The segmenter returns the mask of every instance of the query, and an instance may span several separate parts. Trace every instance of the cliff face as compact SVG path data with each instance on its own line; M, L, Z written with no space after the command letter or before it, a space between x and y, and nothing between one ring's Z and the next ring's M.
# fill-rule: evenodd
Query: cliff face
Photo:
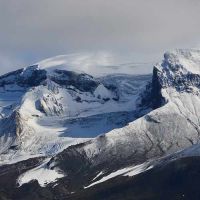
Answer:
M146 86L146 90L142 95L141 102L141 106L151 107L153 109L159 108L163 105L168 101L166 97L162 95L162 90L169 89L169 88L174 89L179 93L184 93L199 94L200 84L200 50L178 50L170 52L164 54L164 58L162 62L154 66L153 71L152 81Z
M166 102L165 98L162 95L162 90L163 86L160 80L160 75L159 71L155 66L153 69L153 73L151 82L149 82L146 86L146 87L145 91L141 94L141 98L139 106L142 107L149 108L153 109L153 110L158 108L165 104Z

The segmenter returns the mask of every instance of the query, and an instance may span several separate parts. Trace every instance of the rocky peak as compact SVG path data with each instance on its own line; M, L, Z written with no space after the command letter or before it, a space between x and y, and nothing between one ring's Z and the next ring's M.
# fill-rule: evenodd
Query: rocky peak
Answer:
M150 107L154 109L159 107L163 105L166 101L162 94L162 89L173 88L178 92L185 92L199 95L200 83L200 50L176 50L174 51L165 53L163 61L154 66L152 80L147 86L145 91L142 95L141 105L145 105L146 107Z
M77 89L83 92L94 92L94 91L97 87L99 84L99 83L96 79L89 75L84 73L78 73L71 71L63 70L59 70L57 69L50 73L49 74L49 79L62 86L67 87L72 86Z
M46 75L46 71L42 69L39 69L37 65L32 65L34 66L28 66L30 67L20 69L13 72L8 73L2 76L0 76L0 86L3 87L6 85L16 84L17 85L23 87L32 87L40 85L47 77Z
M164 54L164 59L162 63L156 65L154 71L156 71L153 78L157 78L162 88L170 87L174 87L177 91L182 92L193 92L194 87L195 88L199 89L200 87L200 51L198 50L175 50L177 51L169 52Z

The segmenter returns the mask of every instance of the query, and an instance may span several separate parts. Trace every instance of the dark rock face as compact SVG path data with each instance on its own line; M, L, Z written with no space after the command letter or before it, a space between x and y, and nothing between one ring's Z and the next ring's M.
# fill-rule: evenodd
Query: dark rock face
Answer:
M59 70L55 70L54 72L54 76L50 76L50 79L56 83L63 86L67 87L68 86L73 86L79 90L83 92L92 92L96 89L99 84L99 82L97 81L91 76L83 73L79 74L71 71Z
M47 72L44 70L40 69L36 69L32 68L34 69L30 71L30 74L26 75L26 73L22 73L24 74L16 81L18 81L18 85L22 86L27 85L28 87L32 87L40 85L45 79L46 81L47 76Z
M162 96L161 92L162 86L159 80L158 74L158 70L154 67L153 71L152 84L151 94L152 108L155 109L161 106L165 102L163 97Z
M141 101L141 106L150 107L153 109L159 108L166 103L165 97L164 99L161 92L161 90L168 87L172 87L177 90L175 91L182 92L192 93L193 91L192 87L199 88L200 88L200 75L187 72L189 73L184 73L181 71L182 67L181 65L177 65L177 63L175 66L168 62L164 60L161 66L162 66L162 70L161 70L156 67L154 67L152 81L146 86L146 90L145 91L141 96L142 96Z
M165 100L162 95L161 93L162 85L160 81L159 73L158 69L154 67L153 72L152 81L148 84L147 84L146 89L143 94L142 92L141 98L141 101L140 106L148 107L152 107L150 108L154 109L158 108L165 104Z
M68 87L72 86L82 92L94 92L94 91L100 83L100 82L91 76L84 73L76 73L71 71L61 70L54 70L53 74L48 75L46 70L40 69L39 69L37 65L33 65L35 66L31 66L24 69L20 69L16 71L0 76L0 87L4 87L6 85L15 84L22 87L34 87L43 84L45 84L45 80L49 79L62 86L67 88Z
M18 69L20 70L17 70L13 72L8 73L4 75L0 76L0 86L3 87L8 84L12 84L16 83L16 77L17 77L22 73L23 69Z
M45 79L46 81L47 75L47 74L45 70L38 69L37 66L31 66L24 69L20 69L16 71L6 74L2 76L0 76L0 86L3 87L6 85L13 84L15 84L22 87L32 87L40 85Z

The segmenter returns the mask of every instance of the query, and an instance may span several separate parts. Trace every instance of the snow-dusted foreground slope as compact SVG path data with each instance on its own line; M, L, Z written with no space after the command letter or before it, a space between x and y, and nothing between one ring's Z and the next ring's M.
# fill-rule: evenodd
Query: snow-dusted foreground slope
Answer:
M64 175L62 173L55 169L51 170L49 166L47 166L49 159L46 159L41 165L37 167L26 172L19 177L18 181L19 187L26 183L27 183L33 180L37 180L42 187L43 187L48 184L51 183L55 182L58 179L63 177Z

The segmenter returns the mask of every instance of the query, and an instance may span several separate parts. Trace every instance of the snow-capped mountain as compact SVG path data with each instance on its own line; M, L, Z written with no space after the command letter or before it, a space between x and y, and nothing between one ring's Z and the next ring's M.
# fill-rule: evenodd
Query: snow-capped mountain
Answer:
M3 186L7 175L9 182L5 187L10 188L19 187L11 194L7 194L5 190L1 193L6 198L26 198L30 193L26 192L25 188L35 188L39 194L31 199L41 199L41 195L48 194L48 199L61 199L65 198L72 199L120 199L120 195L116 191L122 186L123 191L137 196L137 190L130 191L125 189L136 185L134 181L135 177L139 186L145 183L145 177L153 183L153 173L156 177L166 171L174 169L171 163L176 162L178 166L184 164L189 167L193 162L190 158L199 155L200 126L199 122L200 112L200 50L176 50L165 54L162 62L154 66L152 78L148 75L133 76L129 75L112 75L96 78L84 73L80 73L59 69L44 69L37 65L15 71L0 77L1 95L0 94L1 112L0 128L1 132L1 160L0 174L1 178L0 187ZM162 198L153 194L148 199ZM148 190L144 195L151 194Z
M2 163L11 162L29 157L41 155L53 155L70 145L83 142L94 136L105 133L115 128L123 126L135 118L136 102L139 93L151 76L111 75L99 78L95 78L87 74L58 69L43 69L38 65L32 66L9 73L0 77L0 117L0 128L1 134L0 141L1 145L0 152L1 152L0 159Z
M195 144L199 142L199 121L200 109L199 86L198 82L199 78L199 74L193 73L188 66L188 62L194 67L198 68L199 57L197 55L199 51L184 51L179 50L174 52L165 54L163 62L155 66L154 69L152 81L150 86L148 85L145 92L141 96L141 108L140 112L147 112L144 116L137 119L122 128L115 129L107 133L89 141L84 144L74 147L74 149L88 158L93 165L99 165L106 162L106 165L116 166L116 163L124 162L124 160L136 163L137 164L156 157L172 153Z

